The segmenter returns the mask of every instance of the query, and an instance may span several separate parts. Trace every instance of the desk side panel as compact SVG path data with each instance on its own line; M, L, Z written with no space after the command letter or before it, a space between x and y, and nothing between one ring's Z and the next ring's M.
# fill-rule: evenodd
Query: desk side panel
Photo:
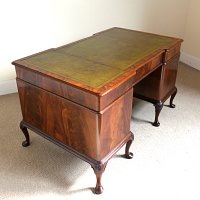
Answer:
M130 133L130 124L132 112L132 104L133 92L133 88L132 88L128 91L109 106L103 111L102 111L99 119L100 135L101 156L101 159L105 158L108 154L114 150Z
M53 139L58 141L72 148L76 151L86 156L95 160L100 160L100 154L98 145L99 143L99 138L97 132L97 117L98 117L96 113L77 104L71 102L63 98L46 91L40 88L34 86L21 80L17 79L18 88L23 118L24 122L25 122Z

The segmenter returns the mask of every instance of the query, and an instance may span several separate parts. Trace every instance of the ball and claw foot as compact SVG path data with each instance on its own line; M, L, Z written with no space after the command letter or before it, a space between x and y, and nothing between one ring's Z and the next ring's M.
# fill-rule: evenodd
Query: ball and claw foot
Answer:
M22 142L22 146L25 147L29 146L31 144L29 142L25 140L25 141Z
M96 186L95 188L95 192L94 190L95 194L99 194L103 193L103 187L101 186Z
M133 153L129 151L131 145L134 139L134 135L132 133L130 140L126 143L125 152L125 158L130 159L134 158L133 157Z
M170 108L175 108L176 107L175 104L170 104Z
M160 125L159 121L155 121L151 124L154 126L157 127L161 126Z
M133 153L131 152L127 153L129 154L125 154L125 157L128 159L132 159L133 157Z

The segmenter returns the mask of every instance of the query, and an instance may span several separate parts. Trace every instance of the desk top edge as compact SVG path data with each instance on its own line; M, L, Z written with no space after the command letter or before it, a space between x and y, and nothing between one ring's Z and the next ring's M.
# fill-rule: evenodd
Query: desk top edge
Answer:
M50 73L35 66L30 64L24 63L24 59L30 58L34 56L40 55L46 52L55 51L64 47L67 47L80 42L86 40L90 39L109 31L118 29L119 30L123 30L130 31L152 35L169 38L170 38L174 41L169 45L167 46L163 46L163 48L159 49L151 54L147 56L143 59L143 63L144 62L148 60L155 54L160 54L171 47L177 45L177 44L182 42L183 40L179 38L170 37L161 35L158 35L153 33L149 33L138 31L121 28L115 27L96 33L93 35L89 37L61 46L57 48L53 48L31 55L23 58L12 62L12 64L17 66L19 67L23 67L33 71L41 73L59 80L66 83L87 91L88 91L97 95L102 95L106 93L121 82L126 79L129 78L127 71L133 76L136 72L134 70L136 66L137 68L141 65L141 61L134 63L134 68L132 64L125 70L120 74L112 80L104 85L98 88L91 87L89 86L76 81L65 78L54 73Z

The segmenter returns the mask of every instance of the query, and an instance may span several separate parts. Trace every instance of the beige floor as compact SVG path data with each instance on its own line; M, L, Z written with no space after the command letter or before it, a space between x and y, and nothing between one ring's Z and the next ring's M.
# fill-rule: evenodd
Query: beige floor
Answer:
M91 190L95 183L95 177L91 168L88 164L73 156L62 149L49 142L32 132L30 132L31 140L31 146L27 148L21 147L21 141L24 139L18 125L21 117L18 95L15 94L0 96L0 199L13 200L42 199L55 200L74 199L121 199L125 198L129 199L142 200L152 199L153 200L200 200L200 194L200 104L200 72L184 65L180 64L177 83L178 93L175 99L176 109L171 109L165 106L162 111L160 117L161 126L158 128L152 127L150 123L154 117L154 107L148 103L134 99L133 115L131 123L131 129L135 135L135 140L131 149L135 157L131 160L124 159L119 156L125 152L123 147L117 154L108 164L102 180L105 191L102 195L94 195Z

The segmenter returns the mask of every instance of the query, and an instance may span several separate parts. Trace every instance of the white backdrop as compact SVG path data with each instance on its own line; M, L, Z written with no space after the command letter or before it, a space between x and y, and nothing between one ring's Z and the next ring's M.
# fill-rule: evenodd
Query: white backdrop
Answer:
M175 36L183 36L185 26L187 9L189 0L131 0L28 0L7 0L0 2L0 24L1 28L0 35L0 81L10 80L15 78L14 66L10 65L12 61L28 55L34 53L50 48L59 46L82 38L91 35L96 32L115 26L152 32Z

